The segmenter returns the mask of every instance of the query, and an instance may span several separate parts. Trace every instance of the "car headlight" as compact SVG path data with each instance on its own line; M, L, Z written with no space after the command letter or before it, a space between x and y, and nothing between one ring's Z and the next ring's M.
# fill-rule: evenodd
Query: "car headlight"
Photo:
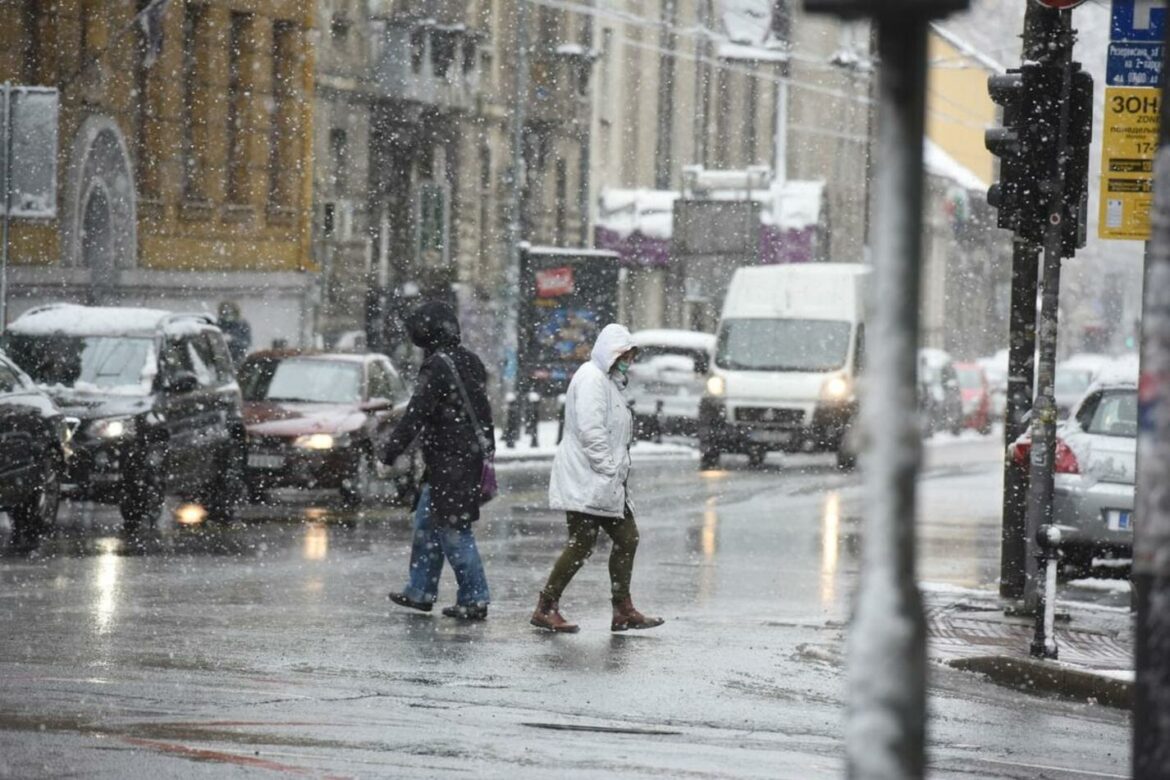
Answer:
M90 431L96 437L106 439L118 439L132 436L135 431L135 422L133 418L127 417L111 418L98 420L91 425Z
M708 378L706 384L707 393L713 396L723 396L726 389L726 384L723 376L713 375Z
M850 384L844 377L838 376L834 376L827 380L822 387L822 396L830 400L837 401L844 400L849 395L850 389Z
M330 434L319 433L298 436L294 441L294 446L300 448L312 450L328 450L343 443L342 441Z

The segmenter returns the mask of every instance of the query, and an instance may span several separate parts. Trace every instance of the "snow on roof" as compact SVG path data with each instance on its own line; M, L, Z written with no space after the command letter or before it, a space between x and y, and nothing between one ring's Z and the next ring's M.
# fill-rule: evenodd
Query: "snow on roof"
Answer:
M617 252L610 250L586 248L547 246L534 246L522 241L521 246L529 255L553 255L601 257L616 258L620 256Z
M652 345L671 346L709 351L714 348L716 339L713 334L679 329L648 329L634 332L631 337L638 346L648 346Z
M931 22L931 30L949 44L959 50L962 54L991 71L998 73L1004 73L1007 68L996 60L980 51L973 45L953 32L947 29L940 22Z
M988 189L988 184L967 168L961 164L937 144L924 137L924 164L928 173L950 180L969 190L984 190Z
M675 201L682 197L679 192L647 189L606 188L602 190L599 207L598 225L623 237L638 233L648 238L671 239L673 230L673 209ZM761 223L787 230L794 229L798 230L819 224L824 197L825 182L788 180L783 182L775 181L767 187L750 191L751 199L761 204ZM717 200L742 200L746 194L744 188L705 190L704 197Z
M9 325L9 331L28 335L46 335L57 333L92 336L111 336L131 334L155 334L166 324L169 333L186 327L202 327L210 322L202 315L194 314L189 317L158 309L122 307L94 307L63 303L39 307L26 312ZM168 323L167 319L180 318Z

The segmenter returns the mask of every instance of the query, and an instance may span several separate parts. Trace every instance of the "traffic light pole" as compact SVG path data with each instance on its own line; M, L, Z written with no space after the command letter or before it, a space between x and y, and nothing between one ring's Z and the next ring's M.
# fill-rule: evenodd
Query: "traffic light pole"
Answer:
M1060 276L1064 238L1065 157L1069 154L1069 109L1072 93L1072 53L1075 37L1071 24L1071 11L1049 11L1052 17L1047 30L1048 44L1043 65L1060 69L1059 94L1052 96L1057 109L1055 142L1057 146L1056 153L1047 155L1048 164L1045 178L1040 183L1041 194L1047 206L1041 281L1041 308L1037 337L1038 355L1036 397L1032 417L1026 541L1032 546L1041 526L1051 523L1054 487L1057 411L1054 394ZM1034 614L1042 609L1042 593L1036 556L1030 555L1026 559L1025 610ZM1032 655L1045 655L1047 651L1044 643L1033 643Z
M1141 340L1141 376L1139 388L1135 542L1132 573L1137 614L1135 658L1135 686L1132 778L1139 780L1170 777L1170 491L1165 490L1166 476L1170 471L1170 107L1164 99L1160 103L1159 147L1154 167L1154 202L1151 211L1151 236L1146 257ZM1169 82L1163 68L1161 85L1163 98Z
M1010 307L1008 376L1004 428L1004 451L1026 430L1032 406L1035 370L1036 318L1036 300L1038 285L1039 246L1017 235L1013 242L1011 302ZM1026 521L1028 482L1028 470L1009 457L1004 459L1003 521L1002 525L1000 595L1005 598L1020 599L1024 596L1028 551L1026 536Z

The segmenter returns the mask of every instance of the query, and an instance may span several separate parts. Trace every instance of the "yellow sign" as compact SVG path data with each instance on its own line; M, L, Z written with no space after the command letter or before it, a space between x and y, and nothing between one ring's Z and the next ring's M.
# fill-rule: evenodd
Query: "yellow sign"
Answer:
M1155 88L1107 87L1105 91L1105 116L1103 137L1099 218L1099 237L1107 239L1147 240L1150 236L1150 212L1153 196L1152 186L1153 164L1158 138L1160 90Z

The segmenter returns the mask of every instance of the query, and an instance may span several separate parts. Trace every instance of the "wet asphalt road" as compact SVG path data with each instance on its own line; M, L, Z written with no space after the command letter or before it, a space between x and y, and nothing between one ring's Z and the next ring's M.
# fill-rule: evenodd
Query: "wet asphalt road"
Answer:
M561 605L583 628L576 636L547 636L526 625L538 591L564 538L563 517L544 509L547 464L502 466L503 497L492 504L477 530L494 597L487 622L467 625L394 607L384 595L404 582L410 530L401 506L348 515L327 496L293 496L282 506L250 510L245 521L227 529L165 525L136 551L126 548L110 510L67 504L59 530L35 556L0 559L0 777L614 777L818 778L842 776L843 628L857 574L861 498L856 477L836 473L827 457L777 459L759 471L733 460L721 471L699 474L694 460L634 461L642 540L633 583L636 604L669 622L652 632L610 635L604 545L577 577ZM1088 778L1128 776L1128 713L1020 694L940 666L931 666L931 777ZM998 447L993 440L964 440L930 446L920 493L920 579L945 586L981 587L995 580L998 563ZM448 569L439 602L450 603L455 587Z

